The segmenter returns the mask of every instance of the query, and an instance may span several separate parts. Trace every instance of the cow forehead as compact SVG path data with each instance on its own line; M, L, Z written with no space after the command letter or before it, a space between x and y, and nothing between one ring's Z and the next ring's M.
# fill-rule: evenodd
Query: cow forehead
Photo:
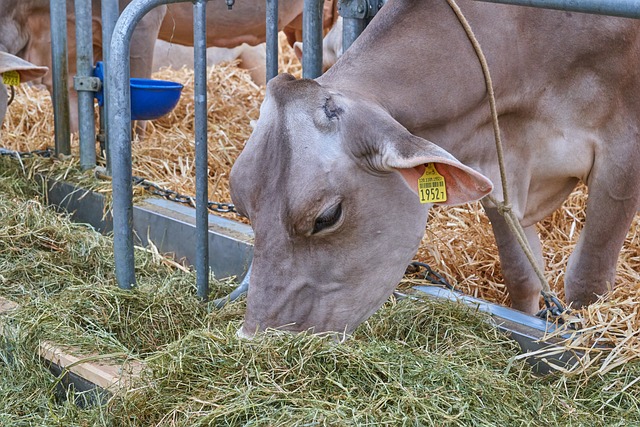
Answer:
M253 133L236 165L245 179L235 179L235 185L244 188L239 192L250 195L252 210L260 210L261 206L267 204L273 206L273 201L278 200L282 210L292 214L321 203L323 199L335 193L337 176L347 167L348 157L344 155L340 133L337 126L327 126L331 121L325 106L326 100L319 86L315 87L304 84L293 88L270 88L262 105L259 119Z
M313 80L297 80L285 75L274 78L269 84L265 99L260 110L260 117L247 147L259 151L262 158L270 157L267 152L274 150L296 161L292 164L282 165L290 168L300 166L308 168L335 157L339 149L337 118L331 116L336 108L331 101L332 95Z

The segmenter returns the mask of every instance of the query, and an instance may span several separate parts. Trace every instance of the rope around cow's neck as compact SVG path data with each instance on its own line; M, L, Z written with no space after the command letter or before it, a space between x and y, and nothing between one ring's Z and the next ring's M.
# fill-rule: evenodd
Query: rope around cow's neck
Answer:
M551 290L542 270L536 261L524 231L514 212L509 202L506 173L504 163L504 154L500 131L494 91L487 61L479 43L473 32L470 25L457 4L454 0L446 0L457 17L464 29L472 45L481 65L488 94L491 113L500 174L503 191L503 201L501 202L491 195L486 196L497 208L506 221L524 252L537 276L542 286L541 292L548 310L554 305L557 306L561 313L564 309L560 304L554 292Z

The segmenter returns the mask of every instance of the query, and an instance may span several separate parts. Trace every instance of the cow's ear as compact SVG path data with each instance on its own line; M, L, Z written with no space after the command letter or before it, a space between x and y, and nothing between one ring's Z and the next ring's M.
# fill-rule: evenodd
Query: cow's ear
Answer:
M433 203L451 205L460 204L481 199L493 190L492 182L480 173L463 164L447 151L427 140L412 134L390 115L388 111L379 104L367 100L335 95L342 111L339 130L343 136L343 140L354 157L363 163L362 167L371 169L375 172L398 172L403 178L410 189L420 196L419 179L428 171L422 182L439 183L444 180L447 196L445 201L438 197ZM441 178L429 173L433 169ZM425 184L422 188L432 188Z
M293 49L295 54L299 61L302 61L303 53L303 46L302 42L295 42L293 46Z
M19 79L13 81L17 83L27 82L42 77L47 73L48 68L43 66L38 66L6 52L0 52L0 75L1 75L7 72L15 72L19 75ZM5 80L10 77L5 76Z
M385 131L368 140L376 145L375 149L370 151L371 155L379 157L368 163L385 171L395 171L401 174L409 187L420 197L427 202L446 205L455 205L481 199L492 191L493 185L490 180L480 173L463 164L444 149L425 139L413 135L398 123L394 121L390 126L385 126ZM446 193L446 200L440 193L429 190L435 186L440 190L444 189ZM422 190L426 190L431 192L425 195Z

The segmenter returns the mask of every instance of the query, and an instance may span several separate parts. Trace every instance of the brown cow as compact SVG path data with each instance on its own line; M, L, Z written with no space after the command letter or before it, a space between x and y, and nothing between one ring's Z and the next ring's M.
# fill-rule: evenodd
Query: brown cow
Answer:
M207 48L207 66L213 66L224 62L237 61L242 68L248 70L251 77L252 81L259 85L266 85L266 52L265 43L253 46L247 44L243 44L234 48L225 48L211 47ZM194 48L192 47L169 43L162 40L157 40L154 47L153 62L152 72L155 72L164 67L170 67L174 69L179 69L185 66L192 68L194 64Z
M299 330L350 332L384 302L399 281L424 232L424 224L430 204L419 203L418 180L429 162L443 176L429 185L445 182L450 203L481 197L490 189L488 182L443 154L446 149L464 164L493 180L497 199L502 198L487 92L478 58L456 16L446 1L391 0L379 13L362 35L327 73L315 80L297 80L285 75L270 82L256 127L231 172L232 196L237 208L250 218L255 232L255 250L243 334L249 335L269 327ZM541 245L534 225L558 208L580 180L590 187L585 225L566 268L565 285L567 301L578 308L593 301L614 283L618 255L630 225L640 205L640 22L634 20L459 0L461 6L484 49L492 73L505 148L509 188L513 208L538 259L542 264ZM484 205L495 232L504 277L514 307L530 314L539 309L540 283L496 207L485 199Z

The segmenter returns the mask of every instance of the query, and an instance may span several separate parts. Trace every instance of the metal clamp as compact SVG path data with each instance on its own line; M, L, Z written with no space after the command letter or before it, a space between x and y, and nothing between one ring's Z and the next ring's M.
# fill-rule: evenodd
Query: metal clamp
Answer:
M374 17L379 10L383 7L387 0L340 0L338 6L339 15L348 19L370 19Z
M74 76L74 89L77 91L81 91L96 92L100 90L102 86L101 80L97 77L87 76Z

